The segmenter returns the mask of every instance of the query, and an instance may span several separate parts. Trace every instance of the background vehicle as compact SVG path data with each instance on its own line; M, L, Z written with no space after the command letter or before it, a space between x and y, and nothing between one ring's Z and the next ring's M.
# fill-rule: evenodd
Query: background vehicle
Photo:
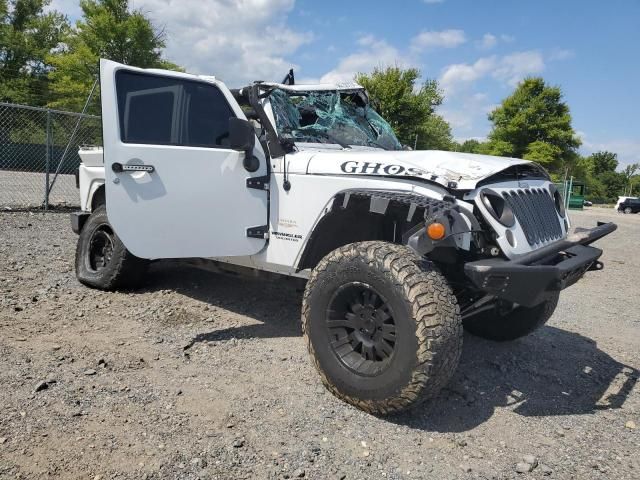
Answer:
M259 82L233 92L215 78L164 71L139 69L101 60L101 90L104 149L81 150L80 185L82 211L72 215L72 226L79 235L75 270L80 281L95 288L111 289L134 285L142 280L148 260L167 258L200 258L202 264L277 273L306 279L301 325L312 357L325 385L338 397L371 413L388 413L404 409L438 393L454 373L461 353L463 324L471 333L494 340L510 340L526 335L545 323L554 311L560 291L578 281L586 271L601 269L600 250L588 245L617 228L610 223L569 235L569 220L560 195L543 168L530 161L453 152L403 150L388 123L371 108L365 90L357 84L323 85L289 85Z
M618 204L617 210L626 214L636 213L640 212L640 198L627 198Z

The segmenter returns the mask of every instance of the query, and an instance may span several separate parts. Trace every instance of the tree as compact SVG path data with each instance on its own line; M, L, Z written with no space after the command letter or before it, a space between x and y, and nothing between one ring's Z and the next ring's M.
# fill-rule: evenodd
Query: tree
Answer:
M492 141L485 142L478 145L476 153L484 154L489 155L504 156L509 157L513 156L513 145L507 141L499 140L490 140Z
M625 187L627 187L627 183L623 174L613 171L607 171L598 176L597 180L603 184L605 195L609 201L615 200L619 196L624 194Z
M454 150L458 152L469 153L479 153L479 149L481 142L475 139L468 139L461 143L456 143L454 146Z
M176 65L162 58L162 51L165 46L165 35L163 30L158 28L139 10L130 10L128 0L80 0L83 15L66 37L64 49L50 56L50 61L54 68L50 75L52 82L51 89L55 96L49 105L53 107L68 109L77 111L81 109L92 86L99 73L99 59L104 58L130 65L147 68L179 69ZM99 111L97 94L91 108L95 111Z
M635 183L636 183L640 180L636 174L640 168L640 163L635 163L626 166L622 172L622 176L624 177L625 181L625 194L627 191L630 196Z
M401 143L413 147L415 143L418 149L449 149L452 145L452 138L449 125L444 119L435 113L435 109L442 103L443 97L436 80L427 80L416 90L416 83L420 75L419 70L413 68L403 69L396 67L389 67L385 69L376 68L371 74L360 74L356 75L356 81L367 89L371 99L377 110L391 125Z
M569 107L562 100L562 93L559 87L547 86L542 78L527 78L518 85L514 92L489 114L489 120L493 122L493 129L489 136L489 140L483 148L487 153L532 159L540 162L548 168L558 170L577 159L576 150L581 143L572 127Z
M618 165L617 154L612 152L604 151L594 153L588 157L591 163L592 173L595 175L600 175L606 172L615 172Z
M557 158L559 158L562 153L558 146L542 141L534 141L528 145L525 153L522 158L524 159L536 161L544 165L552 165Z
M418 129L417 138L417 142L414 141L417 149L422 150L451 150L453 147L453 140L450 126L443 117L437 114L433 113L422 124Z
M44 13L44 7L49 4L49 0L0 0L0 101L37 105L45 105L47 98L48 73L51 67L46 60L47 55L58 46L69 25L63 15L55 11Z

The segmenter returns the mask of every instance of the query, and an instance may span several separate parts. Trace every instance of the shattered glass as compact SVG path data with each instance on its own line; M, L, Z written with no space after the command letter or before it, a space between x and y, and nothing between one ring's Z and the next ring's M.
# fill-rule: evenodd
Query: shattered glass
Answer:
M293 92L275 88L269 96L278 132L281 136L298 142L339 144L344 147L355 146L367 146L381 148L388 150L398 150L402 148L389 124L369 106L367 96L361 91L325 91Z

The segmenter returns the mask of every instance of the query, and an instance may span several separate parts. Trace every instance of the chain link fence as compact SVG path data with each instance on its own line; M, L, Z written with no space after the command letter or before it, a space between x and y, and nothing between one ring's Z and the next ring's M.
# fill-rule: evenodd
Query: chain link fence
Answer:
M0 209L44 208L79 205L79 193L76 187L76 174L80 161L78 150L81 145L102 145L101 117L13 104L0 103Z

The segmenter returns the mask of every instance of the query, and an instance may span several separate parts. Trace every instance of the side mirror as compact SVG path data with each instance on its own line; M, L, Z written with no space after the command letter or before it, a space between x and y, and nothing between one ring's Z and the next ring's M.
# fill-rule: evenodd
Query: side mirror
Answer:
M235 117L231 117L229 120L229 136L230 148L236 150L245 152L245 157L243 161L243 167L251 173L259 169L259 160L253 156L253 149L255 145L255 132L253 126L249 121Z
M229 135L230 147L235 150L247 152L251 152L255 144L255 131L249 121L235 117L231 117L229 120Z

